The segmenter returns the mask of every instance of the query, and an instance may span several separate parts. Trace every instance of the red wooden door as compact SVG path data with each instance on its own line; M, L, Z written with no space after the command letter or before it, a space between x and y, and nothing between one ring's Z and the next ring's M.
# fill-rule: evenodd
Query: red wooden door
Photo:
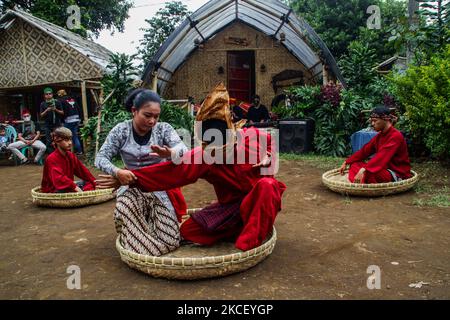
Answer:
M227 69L228 83L228 89L230 98L234 98L240 101L245 101L250 102L255 90L255 57L253 51L228 51L228 65Z

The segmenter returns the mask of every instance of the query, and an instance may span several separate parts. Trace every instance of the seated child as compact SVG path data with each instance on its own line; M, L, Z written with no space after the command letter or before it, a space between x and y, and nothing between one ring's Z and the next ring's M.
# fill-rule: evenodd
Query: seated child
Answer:
M6 152L7 145L9 141L8 142L8 137L6 135L6 128L4 126L0 126L0 152Z
M45 162L43 176L41 186L41 192L46 193L58 193L79 192L95 190L95 178L83 164L78 159L71 151L72 145L72 134L71 130L64 127L56 128L53 134L53 142L55 150L47 158ZM81 182L74 183L74 175L75 175L84 181Z

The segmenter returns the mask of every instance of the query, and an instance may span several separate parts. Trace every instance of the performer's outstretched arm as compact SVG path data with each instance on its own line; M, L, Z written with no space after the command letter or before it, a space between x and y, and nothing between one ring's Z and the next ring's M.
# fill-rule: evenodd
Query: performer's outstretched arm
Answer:
M192 160L189 165L184 163L177 165L171 162L166 162L139 169L133 170L132 171L138 179L134 185L147 192L159 191L177 188L196 182L200 178L204 177L207 173L209 171L210 165L204 164L191 164L195 162ZM200 152L197 148L185 154L185 157L189 157L193 159L194 155L194 152Z

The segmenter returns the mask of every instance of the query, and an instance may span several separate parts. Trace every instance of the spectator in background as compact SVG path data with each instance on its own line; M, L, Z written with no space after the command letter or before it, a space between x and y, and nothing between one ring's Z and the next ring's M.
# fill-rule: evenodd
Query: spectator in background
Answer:
M6 135L6 129L2 124L0 127L0 152L5 152L8 144L9 143L8 138Z
M57 128L61 126L63 121L64 113L61 103L53 98L53 90L50 88L45 88L44 93L45 101L41 103L40 108L40 117L45 121L45 125L46 145L50 152L53 151L52 142L52 138L51 133Z
M250 124L266 122L270 120L270 116L268 110L265 106L261 104L261 100L259 95L255 95L253 99L253 103L252 105L249 109L247 116L247 118Z
M30 146L34 149L37 149L38 151L37 155L35 156L34 163L38 164L40 160L43 156L46 150L46 146L39 140L40 136L40 131L36 129L34 122L31 120L31 116L29 111L25 109L22 111L22 115L23 123L18 125L17 129L18 133L18 137L16 142L9 144L7 148L16 156L20 159L20 164L25 164L29 162L26 156L23 155L20 150L25 147Z
M74 98L67 95L66 91L64 89L57 91L58 99L63 107L64 115L64 126L72 131L72 139L74 150L77 155L81 155L82 151L81 144L78 135L78 130L81 117L80 118L81 112L79 106Z

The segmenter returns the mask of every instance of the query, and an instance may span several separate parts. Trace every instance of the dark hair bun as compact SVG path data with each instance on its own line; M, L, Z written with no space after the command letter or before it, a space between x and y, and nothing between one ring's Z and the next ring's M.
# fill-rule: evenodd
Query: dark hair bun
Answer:
M146 90L142 88L138 88L140 89L135 89L129 92L129 93L126 99L125 100L125 109L129 112L131 112L131 108L133 107L136 96L140 94L142 92Z

